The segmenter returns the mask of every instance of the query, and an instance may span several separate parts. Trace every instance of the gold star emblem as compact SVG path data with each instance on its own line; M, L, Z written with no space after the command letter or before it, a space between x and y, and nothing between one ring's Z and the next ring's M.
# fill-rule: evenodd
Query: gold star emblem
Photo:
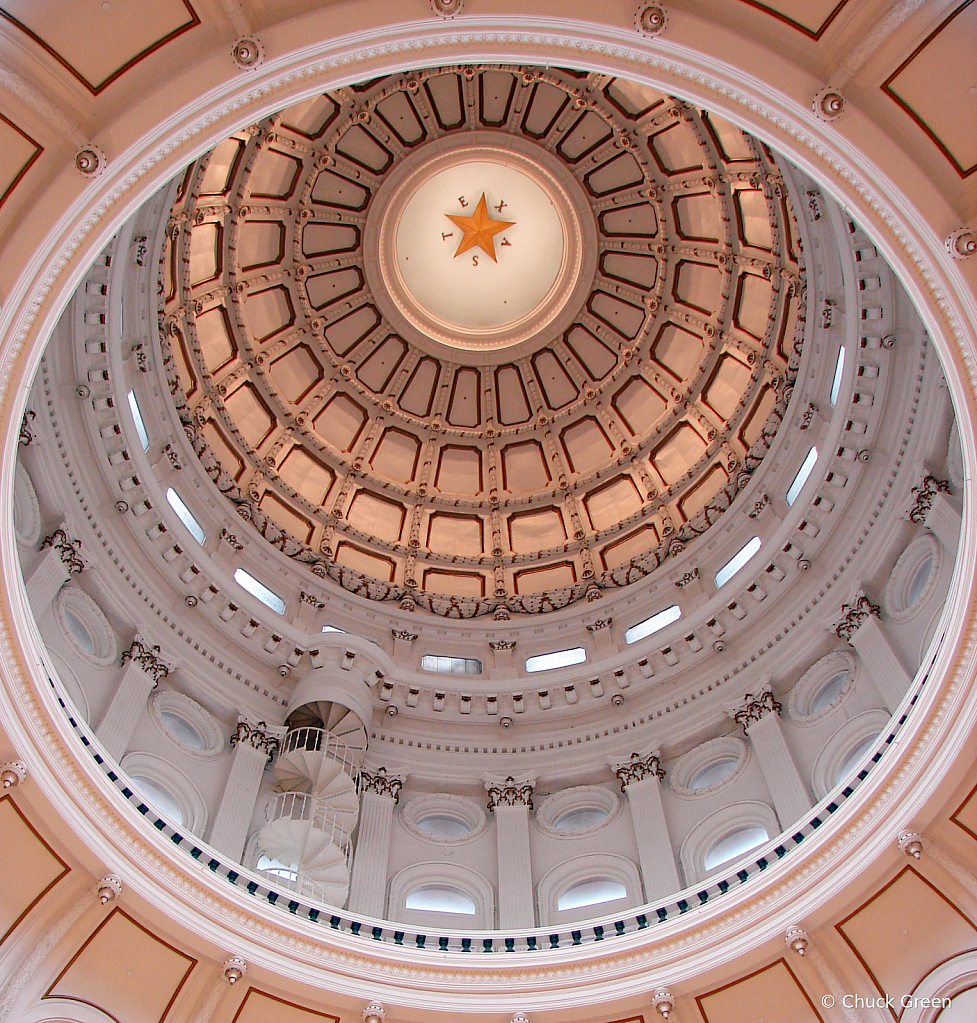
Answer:
M512 222L491 219L488 213L484 191L472 216L468 217L446 214L449 219L464 232L454 257L462 254L476 245L495 261L497 261L493 236L515 224Z

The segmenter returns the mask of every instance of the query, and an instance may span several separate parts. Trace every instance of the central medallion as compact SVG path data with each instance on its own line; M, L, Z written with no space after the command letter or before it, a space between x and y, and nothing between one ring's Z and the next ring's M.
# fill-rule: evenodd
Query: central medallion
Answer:
M545 164L547 154L535 160L512 145L511 140L483 133L476 144L427 147L390 185L389 200L375 204L367 230L375 229L380 280L373 293L391 320L408 334L472 353L506 349L551 332L561 314L572 315L571 302L581 281L585 250L583 216L593 217L583 197L575 195L576 182L568 174L565 181Z

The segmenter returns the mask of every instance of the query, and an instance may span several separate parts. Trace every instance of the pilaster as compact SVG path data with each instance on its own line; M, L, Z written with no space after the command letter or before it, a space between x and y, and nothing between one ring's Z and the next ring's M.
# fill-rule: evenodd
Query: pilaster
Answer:
M385 768L381 767L373 772L361 770L360 777L361 802L357 838L352 867L348 907L351 912L381 918L385 915L385 901L393 815L405 777L387 775Z
M489 797L488 808L495 814L498 855L498 870L499 928L504 929L530 928L535 926L535 915L529 829L529 821L535 778L517 779L510 775L503 781L485 778L484 783Z

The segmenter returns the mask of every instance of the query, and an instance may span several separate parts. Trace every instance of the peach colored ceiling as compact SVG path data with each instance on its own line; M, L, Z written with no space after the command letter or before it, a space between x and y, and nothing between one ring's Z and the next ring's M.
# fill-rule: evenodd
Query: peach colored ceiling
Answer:
M187 171L174 204L163 258L164 338L170 389L195 448L216 485L266 538L295 560L368 597L399 600L450 616L550 610L643 576L718 519L762 458L783 416L798 362L805 315L803 272L793 218L776 162L761 145L721 119L649 89L604 76L562 71L485 66L410 73L356 86L303 102L227 139ZM412 341L387 322L367 284L364 242L378 189L406 156L438 140L463 146L472 130L515 134L561 164L578 182L598 232L597 271L573 323L523 349L487 353L475 366Z

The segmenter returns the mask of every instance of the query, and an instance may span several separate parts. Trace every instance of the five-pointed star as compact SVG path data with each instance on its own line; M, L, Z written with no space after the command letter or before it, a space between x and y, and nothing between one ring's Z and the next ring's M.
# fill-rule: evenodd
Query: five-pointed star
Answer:
M514 222L491 219L488 214L485 193L483 192L472 216L468 217L446 214L449 219L465 232L455 254L455 258L476 245L495 261L497 261L494 243L494 235L512 226Z

